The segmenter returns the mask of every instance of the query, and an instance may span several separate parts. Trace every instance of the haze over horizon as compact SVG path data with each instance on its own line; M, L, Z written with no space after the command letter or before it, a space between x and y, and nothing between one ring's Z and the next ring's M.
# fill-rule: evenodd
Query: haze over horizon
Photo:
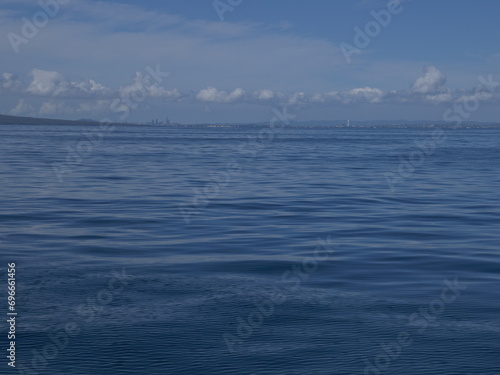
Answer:
M307 3L299 1L199 1L195 2L147 0L138 5L131 1L48 0L41 2L4 0L0 13L0 53L0 114L71 119L92 118L98 120L106 118L116 121L142 122L157 118L183 123L232 122L266 122L273 116L272 110L285 108L299 120L417 120L442 121L447 111L450 119L465 106L469 108L462 117L470 121L496 122L499 116L497 87L480 87L479 76L494 82L500 81L500 52L496 43L500 29L495 18L500 5L492 0L483 0L480 5L464 0L433 3L429 0L392 2L372 0L334 2L323 0ZM452 5L454 10L453 17L448 14Z

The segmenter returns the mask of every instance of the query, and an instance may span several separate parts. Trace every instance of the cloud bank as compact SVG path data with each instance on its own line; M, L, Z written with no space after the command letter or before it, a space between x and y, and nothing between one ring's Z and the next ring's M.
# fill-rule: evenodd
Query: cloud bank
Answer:
M248 90L240 87L228 90L224 90L211 86L187 93L175 88L167 88L152 80L151 77L140 72L136 72L130 83L116 88L108 87L90 78L74 81L67 79L62 73L34 68L26 76L30 78L26 83L11 73L2 73L0 81L0 95L16 95L21 97L10 113L15 115L32 114L44 115L67 114L81 114L92 115L112 112L112 103L118 99L126 103L133 103L133 110L140 106L147 107L149 99L161 102L202 104L207 105L211 104L234 105L287 106L293 108L311 108L325 106L335 106L367 104L372 105L409 103L438 105L445 103L463 103L478 96L476 88L452 90L446 86L446 75L436 67L430 66L424 68L423 74L415 80L408 89L386 91L373 87L364 87L315 93L306 93L302 91L285 93L267 88ZM500 99L500 94L488 91L480 92L481 99L497 103ZM36 99L44 99L37 109L30 101Z

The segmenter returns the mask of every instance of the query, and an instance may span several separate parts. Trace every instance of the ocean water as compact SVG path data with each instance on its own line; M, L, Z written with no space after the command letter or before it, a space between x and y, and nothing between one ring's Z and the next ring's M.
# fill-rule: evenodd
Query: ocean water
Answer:
M0 197L0 315L7 316L6 263L16 262L17 306L16 370L8 368L6 358L0 359L0 373L96 375L105 374L319 374L500 375L500 201L500 129L435 129L343 128L329 129L216 127L210 128L122 127L100 134L92 127L58 126L1 126L0 131ZM0 344L5 355L7 347L7 323L1 323Z

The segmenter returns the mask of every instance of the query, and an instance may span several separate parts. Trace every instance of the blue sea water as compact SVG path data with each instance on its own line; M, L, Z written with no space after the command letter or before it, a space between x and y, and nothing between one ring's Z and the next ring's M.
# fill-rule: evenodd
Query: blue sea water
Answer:
M0 131L0 197L0 315L7 317L7 263L16 262L17 295L16 369L9 368L4 354L0 360L0 373L96 375L105 374L367 374L500 375L500 201L500 129L469 128L438 131L428 128L286 128L272 134L269 129L227 127L181 128L122 126L99 136L94 127L60 126L1 126ZM8 349L7 323L0 324L2 353Z

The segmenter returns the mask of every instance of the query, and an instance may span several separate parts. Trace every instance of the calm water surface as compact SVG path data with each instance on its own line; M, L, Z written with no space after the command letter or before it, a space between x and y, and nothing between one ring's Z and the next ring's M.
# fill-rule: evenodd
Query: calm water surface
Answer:
M258 140L259 129L122 127L106 135L100 144L89 150L85 142L93 127L51 126L0 126L1 179L0 242L1 278L6 280L5 264L17 262L18 306L17 364L25 373L89 375L112 374L447 374L500 375L500 224L500 129L445 130L447 139L421 154L415 142L430 145L433 129L285 129L271 141ZM70 166L60 180L52 164ZM6 292L3 286L0 313L6 313ZM4 322L0 341L4 353L7 343ZM75 329L70 336L62 333L68 324ZM3 360L1 373L12 373ZM416 168L404 163L412 156ZM73 153L79 147L83 159Z

